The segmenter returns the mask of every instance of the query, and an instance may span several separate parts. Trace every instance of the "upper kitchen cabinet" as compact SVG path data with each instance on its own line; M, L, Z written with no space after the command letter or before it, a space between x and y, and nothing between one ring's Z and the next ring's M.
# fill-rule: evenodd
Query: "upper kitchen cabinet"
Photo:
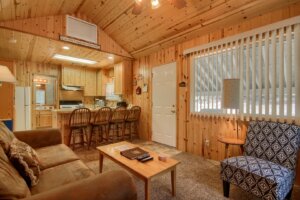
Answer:
M126 60L122 62L114 65L114 93L120 95L124 95L131 94L132 92L132 62Z
M96 91L97 95L98 96L105 96L106 94L106 84L108 80L108 71L103 69L97 72L97 82L96 80L97 85L96 87L97 93Z
M97 71L92 69L86 69L85 72L85 79L84 92L84 96L97 96Z
M75 67L67 66L63 66L62 69L62 83L63 85L74 86L85 86L85 69L81 67Z

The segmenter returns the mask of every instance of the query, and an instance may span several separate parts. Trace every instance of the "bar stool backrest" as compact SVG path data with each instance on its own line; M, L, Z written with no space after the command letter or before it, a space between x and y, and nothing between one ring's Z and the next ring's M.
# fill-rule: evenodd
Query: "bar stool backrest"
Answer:
M129 111L128 109L128 113L127 120L130 121L138 121L140 117L141 111L141 107L139 106L133 106Z
M127 114L127 109L124 107L119 107L115 109L112 113L111 122L121 122L125 121Z
M96 114L94 118L94 124L108 124L110 121L112 113L112 109L109 107L103 107L99 109Z
M87 108L78 108L80 109L76 109L71 113L69 121L69 125L70 127L79 126L88 126L90 122L91 118L91 111Z

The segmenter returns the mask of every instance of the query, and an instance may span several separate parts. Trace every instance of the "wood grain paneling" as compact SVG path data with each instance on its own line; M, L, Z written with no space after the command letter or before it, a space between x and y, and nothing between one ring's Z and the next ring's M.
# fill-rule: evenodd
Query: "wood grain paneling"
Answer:
M144 56L138 59L134 62L134 80L137 80L137 85L134 86L134 90L145 83L149 85L149 92L139 95L133 94L133 103L142 107L142 113L139 131L140 137L146 139L151 139L151 95L151 71L153 67L163 64L177 61L177 84L183 81L187 83L187 87L177 87L177 149L202 156L209 159L218 160L224 159L225 153L225 147L223 143L218 142L217 138L221 136L227 136L236 137L237 122L234 118L228 117L202 117L190 114L189 99L190 92L189 85L190 76L188 59L182 56L183 50L224 38L230 36L281 20L295 16L300 15L300 3L270 12L255 18L247 20L243 23L233 24L222 28L216 29L209 34L202 35L192 40L188 40L182 43L175 45L170 48L165 48L155 53ZM245 139L248 121L241 121L238 126L240 139ZM240 155L241 153L239 148L235 146L230 146L230 156ZM297 184L300 184L300 177L298 172ZM299 163L297 171L300 171L300 160Z
M267 1L259 0L230 0L226 1L222 0L204 0L200 1L194 0L187 0L187 6L180 10L175 8L167 0L161 0L161 7L154 10L151 9L150 3L145 7L140 15L136 16L131 13L132 8L134 1L130 0L116 1L105 1L101 4L96 0L86 0L78 11L85 14L97 24L109 35L113 38L131 54L135 57L148 54L156 51L163 47L168 47L194 37L207 34L212 30L222 26L240 22L253 17L258 16L264 13L287 5L299 1L297 0L271 0Z
M11 29L44 37L52 39L58 41L60 35L65 35L65 25L66 27L65 20L66 15L58 15L56 16L49 16L32 18L26 19L22 19L10 21L0 21L0 27L10 28ZM101 51L108 53L127 57L131 58L131 55L128 53L108 35L102 30L103 29L98 28L98 43L101 47ZM76 15L71 15L90 22L92 22L84 15L78 14Z
M0 1L0 21L16 20L29 18L39 18L47 16L71 14L90 20L99 26L104 32L100 31L100 44L103 45L103 50L126 56L126 51L137 57L157 51L161 48L166 48L196 37L207 34L220 27L239 23L251 18L262 15L267 12L298 2L300 0L200 0L187 0L187 6L181 9L177 9L166 0L161 0L161 6L157 9L151 9L150 2L146 4L141 14L137 16L132 14L132 9L134 4L134 0L73 0L46 0L42 1L34 0L8 0L4 1ZM38 23L33 19L36 23L30 23L33 28L37 28L39 32L46 32L47 35L57 35L56 31L52 32L47 30L64 28L58 25L61 21L49 18L43 23ZM58 23L54 27L53 23Z
M0 119L11 119L13 118L14 110L14 84L8 83L2 83L2 86L0 86L0 93L2 97L1 96L0 105ZM7 66L14 75L15 71L14 62L8 61L6 61L2 59L0 59L0 65Z
M46 63L59 64L89 67L97 68L106 67L111 65L115 62L119 62L123 60L123 57L114 55L114 60L110 60L108 57L112 54L103 52L89 48L75 45L56 40L43 37L15 31L3 28L0 28L0 41L1 45L0 50L0 57L13 60L23 60L35 62L40 63ZM60 54L74 57L83 58L91 60L98 62L92 65L81 64L76 62L53 59L54 54ZM63 46L67 46L71 49L67 50L62 49ZM15 39L17 41L14 43L10 42L11 39Z

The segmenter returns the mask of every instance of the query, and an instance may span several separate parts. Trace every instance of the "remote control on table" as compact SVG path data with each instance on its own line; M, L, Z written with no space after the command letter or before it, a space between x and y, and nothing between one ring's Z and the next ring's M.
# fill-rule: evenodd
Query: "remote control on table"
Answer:
M136 159L140 161L141 160L146 158L150 156L147 152L146 154L141 155L136 158Z
M152 158L154 157L147 157L139 161L142 162L146 162L154 159Z

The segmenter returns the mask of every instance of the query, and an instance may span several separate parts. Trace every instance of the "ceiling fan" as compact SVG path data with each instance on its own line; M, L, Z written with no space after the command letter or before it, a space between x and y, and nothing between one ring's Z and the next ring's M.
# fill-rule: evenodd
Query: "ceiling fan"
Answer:
M135 4L133 8L132 12L134 15L138 15L141 14L142 10L146 3L146 1L150 1L152 9L156 9L156 8L160 7L160 0L135 0ZM186 1L184 0L168 0L169 2L177 8L180 9L186 6Z

